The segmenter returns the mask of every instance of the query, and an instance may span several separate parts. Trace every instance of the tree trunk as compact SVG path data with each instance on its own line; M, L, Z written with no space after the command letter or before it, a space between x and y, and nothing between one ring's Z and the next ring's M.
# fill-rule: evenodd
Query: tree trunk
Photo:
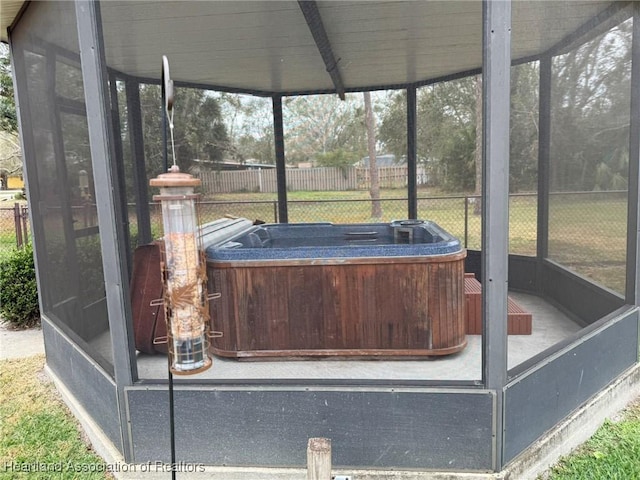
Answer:
M483 142L483 127L482 123L483 115L482 78L481 74L476 76L475 91L476 128L475 168L475 189L474 194L476 197L475 199L473 213L476 215L480 215L482 210L482 178Z
M370 180L370 196L372 200L371 209L371 215L372 219L380 219L382 216L382 208L380 200L380 191L379 178L376 157L376 126L372 108L370 92L363 92L365 111L365 120L367 132Z

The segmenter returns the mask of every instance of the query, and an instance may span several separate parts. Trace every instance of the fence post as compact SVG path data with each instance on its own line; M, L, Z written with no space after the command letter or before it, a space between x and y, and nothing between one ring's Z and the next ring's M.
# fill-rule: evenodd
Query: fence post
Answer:
M21 215L23 231L23 238L24 244L28 244L29 243L28 222L28 207L24 205L21 209Z
M330 439L324 438L310 438L308 442L307 453L307 480L331 480L331 443Z
M14 220L16 236L16 244L17 248L21 248L23 243L22 234L22 230L20 210L20 205L16 202L14 205Z
M468 249L468 198L465 194L464 201L465 204L464 209L464 247Z

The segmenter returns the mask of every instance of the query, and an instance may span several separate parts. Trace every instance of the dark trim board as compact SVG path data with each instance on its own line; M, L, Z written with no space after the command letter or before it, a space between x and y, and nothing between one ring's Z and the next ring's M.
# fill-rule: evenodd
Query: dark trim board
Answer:
M517 291L525 293L536 294L536 267L537 263L535 257L510 254L508 258L508 280L509 290ZM465 272L474 273L478 281L482 276L481 251L473 250L467 250L467 256L465 260Z
M541 282L543 290L539 296L558 307L575 321L584 325L590 324L609 314L624 305L624 298L619 294L593 283L589 280L549 260L545 260L542 265L541 273L542 277Z
M114 382L102 368L71 342L69 338L47 319L42 317L42 326L45 345L47 365L64 384L75 398L90 415L117 449L122 452L122 444L116 387Z
M537 258L511 254L508 259L508 280L509 290L537 295L558 308L575 321L584 326L591 324L608 315L625 304L623 296L600 285L594 283L590 280L550 260L545 260L538 264ZM481 279L482 269L480 260L482 252L468 249L465 261L465 272L475 273L477 279ZM537 292L538 287L543 290Z
M525 293L536 294L537 270L537 261L536 257L526 256L511 254L508 260L508 287L510 291L516 291Z
M303 467L306 463L306 446L310 437L327 437L332 440L333 464L337 467L348 467L490 471L493 467L493 420L495 395L489 391L406 389L278 389L263 387L247 389L194 387L190 388L176 388L175 397L177 458L185 462L232 466ZM126 389L135 462L169 461L168 393L163 387L131 387Z
M504 398L504 463L511 461L541 436L610 383L638 360L638 309L631 309L601 327L574 341L564 349L538 364L530 370L517 377L506 386Z
M476 277L476 279L480 279L482 274L481 255L481 251L477 250L473 250L467 249L467 256L465 259L465 272L474 273Z

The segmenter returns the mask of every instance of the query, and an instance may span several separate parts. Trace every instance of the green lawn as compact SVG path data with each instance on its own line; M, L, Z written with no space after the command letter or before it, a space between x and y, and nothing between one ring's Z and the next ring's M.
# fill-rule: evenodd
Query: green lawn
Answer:
M8 255L12 250L16 248L16 241L15 232L2 231L0 234L0 261Z
M593 192L589 194L564 194L551 196L549 216L549 258L618 292L624 292L626 255L626 199L624 195ZM401 189L381 190L382 218L376 219L371 218L371 200L367 191L315 192L288 192L288 213L290 222L304 222L325 221L337 223L359 223L375 221L388 222L395 219L407 218L407 200L402 197L407 193ZM465 196L436 196L419 189L418 217L434 221L459 238L471 249L481 249L481 216L474 213L474 204L465 205ZM276 194L238 193L234 194L218 194L201 204L199 220L203 223L229 215L270 222L276 221L278 213ZM537 198L533 195L518 195L510 197L509 214L509 249L512 254L535 256L537 248ZM13 248L15 241L13 230L1 229L0 234L0 260ZM152 213L152 230L159 235L162 230L159 209L153 208ZM62 223L58 220L56 224L45 229L52 236ZM135 215L130 215L130 227L135 230Z
M549 221L549 258L618 292L624 292L626 255L626 199L624 195L595 193L553 195L550 202ZM371 201L367 191L349 191L345 192L288 192L289 222L327 221L338 223L355 223L375 221L371 217ZM471 249L481 249L481 216L474 213L474 205L470 203L465 211L465 197L457 196L429 196L419 190L418 217L434 221L459 238ZM216 195L212 202L202 204L202 221L209 221L227 214L272 222L276 219L277 204L274 194L243 193ZM510 197L509 212L509 251L513 254L535 256L537 249L537 197L533 195L515 195ZM381 192L383 215L378 221L386 222L407 217L407 201L401 197L405 190L385 190Z
M39 355L23 359L0 361L0 467L0 480L34 479L39 480L98 480L114 478L107 471L110 467L86 445L83 435L76 421L61 401L43 371L44 357ZM624 480L640 478L640 402L628 408L619 421L608 421L584 444L572 454L562 459L545 474L544 478L552 480ZM31 468L31 472L18 470Z
M101 458L91 451L83 440L83 433L65 405L61 402L56 391L43 372L44 356L40 355L24 359L0 361L0 480L32 479L37 480L93 480L114 478L107 471L107 466Z
M25 204L27 202L21 201L13 201L9 202L3 202L0 206L0 261L8 255L12 250L16 248L16 238L14 212L13 207L15 203Z
M640 478L640 404L636 403L627 409L621 421L616 422L608 420L590 439L572 454L562 459L552 468L548 477L549 480L627 480Z

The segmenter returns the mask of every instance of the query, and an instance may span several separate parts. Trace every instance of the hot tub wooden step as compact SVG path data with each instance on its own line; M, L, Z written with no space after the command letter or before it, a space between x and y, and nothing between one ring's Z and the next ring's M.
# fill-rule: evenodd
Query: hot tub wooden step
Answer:
M482 334L482 313L481 284L475 277L473 273L465 273L466 321L466 334L471 335ZM532 314L527 312L511 298L508 296L508 335L530 335L532 332Z

